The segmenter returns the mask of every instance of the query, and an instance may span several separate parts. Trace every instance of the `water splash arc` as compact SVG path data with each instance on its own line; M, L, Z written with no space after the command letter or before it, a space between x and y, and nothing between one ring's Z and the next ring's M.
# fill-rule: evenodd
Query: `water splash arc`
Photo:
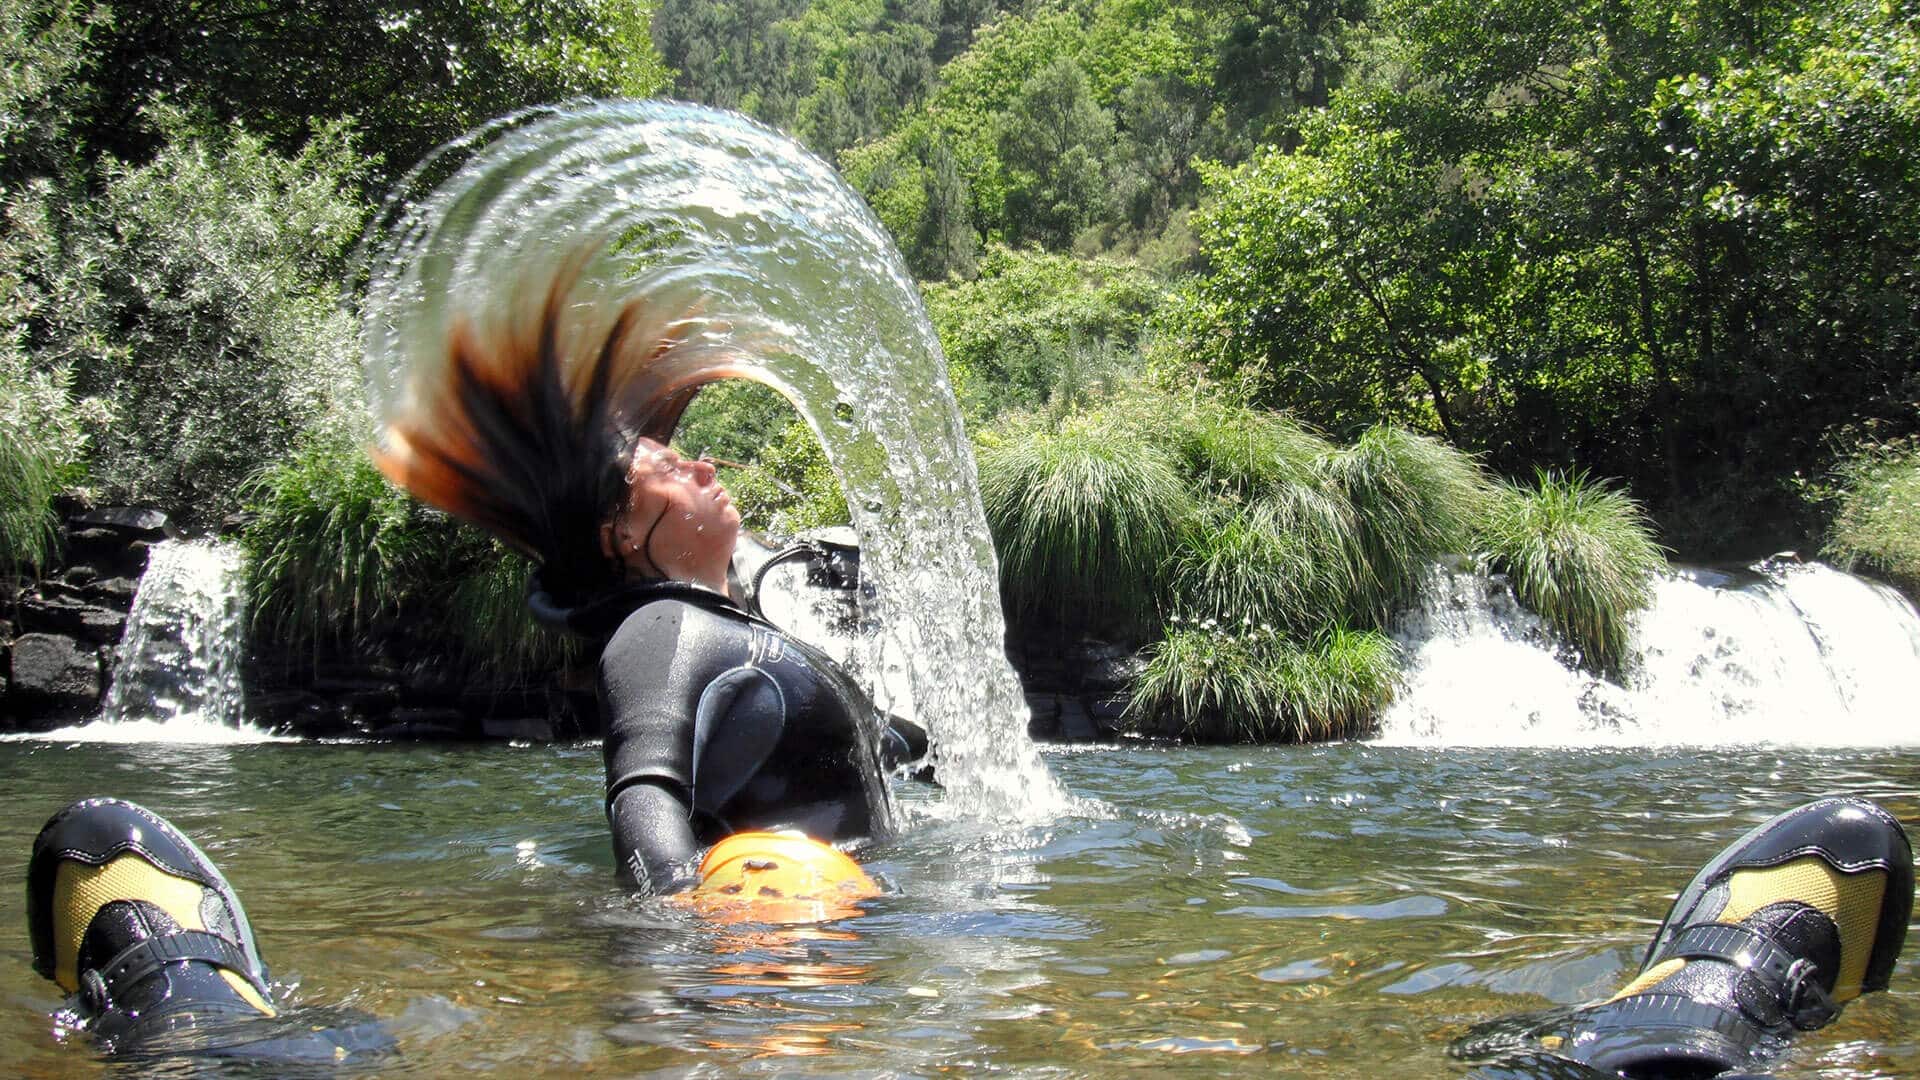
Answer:
M670 427L691 388L717 377L749 377L782 392L819 437L847 497L872 595L863 598L862 620L876 628L861 665L885 708L887 685L909 686L914 713L930 728L949 799L973 814L1019 818L1057 813L1065 799L1025 734L1025 699L1005 658L995 559L979 498L974 465L936 338L910 274L880 222L832 168L787 137L744 116L675 102L577 102L510 116L445 147L401 184L363 246L367 291L362 327L370 394L379 415L405 399L417 370L444 362L446 335L460 321L506 318L566 265L579 268L566 298L568 315L583 328L608 325L616 312L639 299L654 311L698 315L708 345L651 389L672 403L657 415L628 418L639 431Z
M1634 661L1624 678L1610 681L1584 671L1558 650L1538 619L1520 607L1504 580L1464 566L1434 568L1422 605L1402 620L1397 636L1407 660L1408 686L1383 720L1381 742L1401 744L1461 746L1575 746L1736 745L1875 746L1920 744L1920 730L1912 725L1911 689L1920 682L1920 614L1896 590L1821 565L1779 562L1735 573L1683 568L1657 581L1653 605L1636 617L1631 644Z

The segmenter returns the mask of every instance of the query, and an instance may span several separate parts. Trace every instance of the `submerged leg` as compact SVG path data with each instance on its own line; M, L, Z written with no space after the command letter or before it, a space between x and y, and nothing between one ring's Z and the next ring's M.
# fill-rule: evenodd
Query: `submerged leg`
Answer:
M1594 1006L1483 1024L1454 1045L1455 1055L1482 1062L1481 1077L1626 1077L1638 1080L1727 1077L1734 1071L1763 1067L1797 1033L1825 1026L1847 1002L1867 991L1884 989L1904 941L1915 893L1910 843L1898 822L1879 806L1860 798L1823 799L1787 812L1754 829L1708 863L1680 893L1650 946L1639 974L1610 999Z
M87 799L68 806L50 819L35 841L28 869L28 918L35 970L67 992L74 1019L108 1052L121 1055L176 1052L223 1053L244 1047L246 1055L278 1060L343 1060L362 1050L386 1050L392 1040L369 1024L315 1025L306 1014L298 1022L278 1023L267 973L241 902L222 874L194 843L162 817L135 804L113 799Z

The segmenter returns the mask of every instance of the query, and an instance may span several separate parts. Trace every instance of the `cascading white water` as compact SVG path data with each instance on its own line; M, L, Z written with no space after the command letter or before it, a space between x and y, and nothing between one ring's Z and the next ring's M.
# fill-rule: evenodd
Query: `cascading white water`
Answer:
M889 686L910 686L914 713L930 729L948 804L964 812L1019 819L1051 818L1068 803L1026 735L1027 705L1005 655L994 552L985 525L970 446L961 425L940 347L911 276L879 220L829 165L779 133L741 115L674 102L580 102L515 114L450 145L408 176L370 233L363 335L375 412L384 419L404 410L421 383L415 375L447 363L449 335L465 322L494 327L540 297L546 283L564 277L568 336L601 341L620 311L685 323L647 323L648 345L671 339L685 346L635 380L629 403L638 412L713 377L753 378L781 391L817 434L847 497L861 549L865 670L882 708L893 707ZM627 416L640 431L649 417Z
M1396 634L1406 656L1407 685L1382 721L1381 742L1456 746L1733 744L1876 745L1920 743L1912 695L1920 683L1920 613L1895 591L1819 564L1764 563L1741 575L1682 569L1658 581L1652 606L1636 618L1632 640L1633 661L1623 682L1601 679L1567 664L1537 619L1519 606L1506 582L1461 565L1434 568L1423 606L1403 618Z
M240 669L244 607L238 549L210 541L165 541L152 550L119 647L112 682L96 722L32 736L57 741L212 743L256 742L271 737L244 724Z

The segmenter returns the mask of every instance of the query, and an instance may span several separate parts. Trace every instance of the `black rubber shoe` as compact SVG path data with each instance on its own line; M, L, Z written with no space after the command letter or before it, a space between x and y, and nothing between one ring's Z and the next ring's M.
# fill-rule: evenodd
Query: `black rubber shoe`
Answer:
M1580 1062L1607 1076L1711 1076L1761 1063L1779 1050L1794 1033L1824 1027L1849 1000L1866 991L1884 989L1905 938L1914 898L1912 852L1904 830L1889 813L1865 799L1837 798L1818 801L1780 815L1748 833L1707 864L1680 893L1650 946L1639 975L1606 1003L1571 1012L1560 1023L1533 1031L1534 1047Z
M220 1021L274 1016L267 974L244 911L229 884L198 847L163 818L135 804L113 799L88 799L64 808L49 821L35 841L28 872L28 918L35 970L72 996L69 1003L88 1030L112 1048L174 1029Z

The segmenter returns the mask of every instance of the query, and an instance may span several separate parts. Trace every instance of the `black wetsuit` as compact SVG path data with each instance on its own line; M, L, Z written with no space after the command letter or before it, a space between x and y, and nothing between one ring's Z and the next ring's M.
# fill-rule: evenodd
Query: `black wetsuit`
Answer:
M575 609L558 609L539 592L533 599L536 612L604 642L598 667L598 695L604 723L608 818L622 875L645 891L668 892L691 885L697 852L729 833L752 829L798 829L821 841L845 841L883 836L893 828L885 777L890 765L924 753L924 741L912 746L917 729L885 719L862 691L829 658L711 590L675 581L634 586Z

